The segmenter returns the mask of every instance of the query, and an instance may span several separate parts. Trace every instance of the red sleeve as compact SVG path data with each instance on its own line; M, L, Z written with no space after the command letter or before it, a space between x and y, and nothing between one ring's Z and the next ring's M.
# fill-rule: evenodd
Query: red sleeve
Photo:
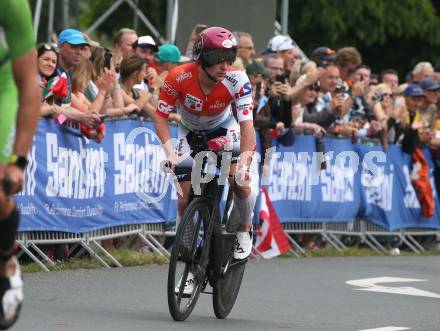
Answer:
M163 84L160 89L159 99L158 100L156 112L160 117L164 118L168 118L169 114L174 111L176 102L179 94L178 91L178 83L176 77L180 74L180 70L171 70Z

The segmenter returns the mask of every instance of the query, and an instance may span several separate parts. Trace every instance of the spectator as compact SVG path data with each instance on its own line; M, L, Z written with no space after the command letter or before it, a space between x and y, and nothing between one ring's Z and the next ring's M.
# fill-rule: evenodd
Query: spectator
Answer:
M336 60L336 55L335 51L327 47L318 47L312 52L310 60L315 62L318 67L326 67L332 64L334 64L335 58Z
M136 31L128 28L122 28L115 34L113 43L115 52L113 58L113 62L116 69L119 70L119 66L123 58L127 58L134 55L134 50L132 46L138 38Z
M265 56L263 60L263 64L268 70L272 71L273 75L273 79L275 76L279 76L283 75L284 71L284 60L277 54L272 53Z
M339 49L336 55L335 63L339 70L340 76L342 80L347 81L350 77L350 76L355 70L362 62L361 56L357 49L353 47L346 47Z
M147 35L148 36L142 36L137 39L133 45L134 51L137 56L144 59L148 66L143 82L139 84L136 88L141 89L142 87L145 91L149 91L152 86L155 79L157 79L157 67L155 61L155 53L159 50L155 42L152 37Z
M93 68L90 82L89 83L84 94L85 94L89 102L94 102L99 92L99 85L102 84L102 80L106 80L113 85L111 92L106 94L104 104L101 112L111 116L116 116L116 117L129 115L138 112L138 107L134 104L129 104L125 107L121 88L119 83L116 82L116 74L111 62L112 53L106 48L98 47L93 50L91 58Z
M382 71L380 74L380 82L388 85L393 93L397 88L399 84L399 79L397 71L393 69L389 69Z
M402 150L410 155L412 160L412 171L413 175L411 181L417 195L418 200L421 206L422 216L429 218L433 216L435 204L431 185L429 177L429 168L425 157L419 147L422 144L429 143L432 138L432 134L428 127L428 122L421 117L419 112L423 105L424 99L426 96L421 87L417 84L410 84L405 90L406 105L408 112L408 116L402 142Z
M102 82L99 86L99 91L94 102L92 104L85 96L84 92L91 78L92 69L93 67L91 62L88 59L84 58L73 68L72 75L72 106L82 112L99 114L104 104L105 95L111 91L112 87L112 82L102 80ZM105 132L105 126L101 123L97 123L93 126L89 126L81 125L81 131L87 138L92 139L99 144L103 140Z
M272 38L270 42L272 52L274 52L279 55L283 59L284 63L284 76L289 77L293 67L296 61L302 59L299 49L293 43L292 39L288 36L279 35Z
M434 131L435 126L435 122L437 111L437 105L439 97L440 88L440 84L432 77L428 77L423 79L419 83L419 85L423 90L426 96L423 101L422 107L420 109L420 114L422 119L426 121L429 129Z
M233 33L237 41L237 57L241 58L245 67L249 64L250 64L252 60L255 56L256 55L255 50L254 44L252 38L250 34L246 32L237 31Z
M146 117L154 118L155 114L155 107L149 102L152 98L152 94L141 89L134 88L135 86L141 82L145 76L147 69L147 64L144 59L137 56L133 56L122 60L120 68L120 83L123 93L124 101L124 105L136 104L141 113Z
M192 59L188 58L190 57L182 56L180 51L178 47L174 45L163 45L159 47L158 51L155 55L157 66L157 70L159 75L165 72L169 72L171 69L180 64L188 62Z
M311 71L316 69L317 67L316 63L313 61L306 61L308 62L301 61L297 61L293 67L292 71L289 78L289 82L291 86L298 86L300 85L296 85L296 81L300 76L305 75Z
M48 82L56 76L56 69L58 61L58 53L56 48L52 45L45 43L37 45L37 58L38 74L38 78L42 92L47 86ZM60 107L53 104L53 97L51 100L47 100L43 99L40 109L40 116L50 116L54 114L58 111Z
M92 40L87 34L83 33L84 39L85 39L87 43L84 47L83 52L83 57L87 58L85 59L90 59L90 58L92 54L92 49L98 47L100 47L100 44L97 42Z
M161 88L170 70L180 64L190 61L190 58L181 55L181 53L178 47L174 45L161 45L159 49L155 56L156 58L157 68L159 75L153 84L154 92L155 96L158 96L159 89ZM180 121L180 114L174 112L170 114L168 120L177 122Z
M421 62L417 63L412 72L412 81L413 83L417 83L424 79L428 77L433 76L434 72L433 65L429 62Z
M308 132L309 131L320 138L325 133L325 129L319 125L309 120L313 118L314 108L316 104L320 89L318 81L315 84L308 86L306 90L302 94L299 99L299 103L292 103L291 107L292 111L292 125L296 130ZM299 86L302 82L302 81L306 79L306 75L303 75L296 81ZM306 122L304 119L304 115L307 120Z
M65 97L59 98L55 98L54 103L69 110L67 111L57 117L58 122L62 124L66 122L66 120L70 120L68 124L75 126L78 126L74 123L80 123L85 125L91 127L100 122L100 118L97 114L81 112L71 106L72 83L71 79L72 75L72 70L75 65L79 64L83 57L82 54L84 47L87 44L81 32L73 29L66 29L61 32L58 39L59 59L56 72L58 76L65 77L67 86L67 93Z

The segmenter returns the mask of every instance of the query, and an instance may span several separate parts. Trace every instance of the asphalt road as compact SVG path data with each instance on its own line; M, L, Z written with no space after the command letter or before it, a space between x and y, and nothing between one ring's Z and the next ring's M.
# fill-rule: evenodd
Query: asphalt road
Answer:
M153 266L107 270L71 271L25 274L25 291L26 299L21 318L13 330L49 331L54 330L121 330L125 331L136 330L244 330L351 331L376 329L381 331L402 330L433 331L440 330L440 257L360 257L355 258L317 258L254 260L248 263L242 288L233 311L226 320L218 320L214 317L210 295L202 294L196 307L189 319L184 322L173 322L169 314L166 299L167 266ZM392 279L370 280L346 284L350 281L379 277L393 277L426 280L415 282L401 281L387 284L378 282ZM409 295L383 292L405 292ZM359 284L371 291L360 290Z

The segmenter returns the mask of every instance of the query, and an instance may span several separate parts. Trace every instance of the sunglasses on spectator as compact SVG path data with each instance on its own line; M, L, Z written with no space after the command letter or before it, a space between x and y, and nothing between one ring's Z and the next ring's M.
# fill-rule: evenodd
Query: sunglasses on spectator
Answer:
M40 56L46 51L52 51L56 53L57 55L59 52L58 48L56 45L47 43L44 43L40 45L37 50L38 56Z
M316 82L312 85L308 86L308 89L312 91L319 92L320 90L320 86L319 82Z

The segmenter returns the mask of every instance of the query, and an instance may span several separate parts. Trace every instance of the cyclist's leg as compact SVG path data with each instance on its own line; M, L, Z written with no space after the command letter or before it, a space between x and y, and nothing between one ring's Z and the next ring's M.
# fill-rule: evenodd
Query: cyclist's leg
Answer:
M20 268L17 260L13 255L15 237L18 226L20 214L13 201L2 192L0 194L0 330L9 327L15 320L18 314L23 299L22 282Z
M240 220L238 231L236 236L236 242L234 246L234 258L239 259L244 259L251 253L252 247L252 221L253 211L258 193L258 171L251 171L251 180L247 181L237 181L235 177L237 170L237 164L240 153L240 137L239 126L235 119L231 118L221 126L226 130L226 136L229 143L228 149L224 152L232 152L232 156L230 172L231 176L227 177L234 192L233 201L233 207L238 213Z

